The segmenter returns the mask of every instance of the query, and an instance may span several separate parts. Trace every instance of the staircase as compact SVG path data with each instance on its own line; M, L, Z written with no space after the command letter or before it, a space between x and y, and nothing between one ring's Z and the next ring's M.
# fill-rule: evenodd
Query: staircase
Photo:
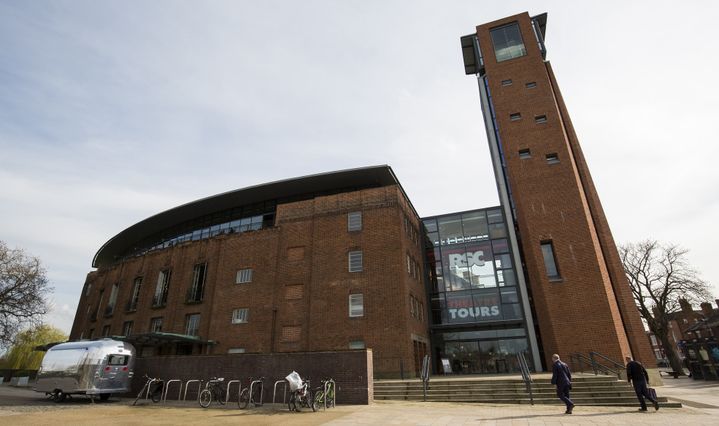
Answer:
M485 377L481 378L469 377L446 378L442 376L436 376L430 380L427 392L427 401L490 403L494 404L530 404L530 398L524 382L521 378ZM571 397L576 405L607 406L639 406L633 387L624 381L619 381L615 376L573 375ZM374 385L374 397L375 401L388 400L423 401L423 389L421 380L412 380L375 380ZM533 400L534 404L549 404L558 405L563 403L556 397L556 387L550 383L550 377L535 376L532 386ZM659 396L660 407L681 408L681 403L668 402L666 398Z

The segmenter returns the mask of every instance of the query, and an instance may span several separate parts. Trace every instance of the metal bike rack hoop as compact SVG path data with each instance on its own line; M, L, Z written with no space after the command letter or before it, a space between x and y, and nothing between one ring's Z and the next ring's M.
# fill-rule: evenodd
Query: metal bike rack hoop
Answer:
M178 402L180 399L180 397L182 393L182 380L178 379L173 379L168 381L167 380L166 386L165 384L163 399L163 403L166 403L167 399L167 396L169 392L170 385L175 382L179 382L180 386L178 394Z
M286 402L287 389L287 385L288 383L286 379L281 379L283 380L279 380L274 383L272 404L274 407L275 403L275 399L276 395L277 387L278 384L283 384L283 389L282 393L283 397L283 404L287 403Z
M226 402L225 400L226 405L229 401L230 395L230 386L235 383L238 383L239 387L238 392L238 402L239 400L239 395L241 391L241 381L239 380L231 380L227 382L226 397Z
M183 398L183 401L187 400L186 399L187 393L189 389L189 385L192 383L197 382L198 384L198 393L197 397L199 401L199 396L202 383L202 380L194 379L190 379L192 380L188 380L185 384L185 390Z

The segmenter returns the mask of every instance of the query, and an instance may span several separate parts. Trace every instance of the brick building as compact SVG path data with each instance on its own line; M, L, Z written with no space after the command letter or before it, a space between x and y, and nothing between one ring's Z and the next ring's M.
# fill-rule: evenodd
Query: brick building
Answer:
M92 265L99 269L88 274L71 334L72 339L119 335L128 337L143 355L256 353L341 350L373 348L376 374L398 376L402 370L414 371L415 360L421 359L428 343L419 218L389 167L383 166L324 174L267 184L222 194L189 203L151 217L121 232L99 250Z
M515 354L525 353L535 372L545 370L552 354L599 352L618 361L630 354L650 366L654 359L634 302L604 213L549 63L545 59L544 37L547 15L531 17L526 13L478 26L475 33L462 38L466 74L476 74L501 206L420 219L390 167L382 166L335 172L260 185L210 197L157 214L119 233L97 252L83 290L71 335L73 339L120 335L135 343L142 355L280 353L371 348L376 378L417 373L423 354L431 353L436 371L478 374L518 371Z

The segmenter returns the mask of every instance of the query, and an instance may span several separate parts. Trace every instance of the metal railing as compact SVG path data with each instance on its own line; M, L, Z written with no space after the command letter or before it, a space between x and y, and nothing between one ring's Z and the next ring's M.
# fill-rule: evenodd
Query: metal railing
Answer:
M621 374L624 370L625 366L598 352L590 352L588 357L580 353L571 354L569 357L572 370L579 372L591 371L595 375L603 374L608 375L615 375L620 379L622 378Z
M589 356L593 364L604 369L604 370L612 373L617 375L618 379L622 379L621 374L625 369L625 366L622 364L609 358L606 356L597 352L589 352ZM598 359L606 363L610 365L608 366L600 363L597 359Z
M530 404L534 406L533 397L533 391L532 386L533 380L531 376L531 372L528 365L526 358L523 352L520 352L516 354L517 359L525 386L530 398Z
M421 373L421 379L423 383L423 398L426 402L427 395L427 391L429 383L430 377L430 371L431 359L429 355L425 355L423 358L423 361Z

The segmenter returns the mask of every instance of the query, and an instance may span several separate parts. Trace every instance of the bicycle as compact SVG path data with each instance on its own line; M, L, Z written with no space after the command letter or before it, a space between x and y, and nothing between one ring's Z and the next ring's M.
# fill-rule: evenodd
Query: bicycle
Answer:
M220 405L225 405L225 391L222 385L224 384L224 378L220 378L212 377L207 383L205 387L201 392L198 398L198 403L204 408L208 408L214 398Z
M320 407L329 408L333 408L335 405L335 383L333 379L329 378L325 378L322 382L321 380L322 386L316 388L313 401L313 408L316 412Z
M238 403L238 407L241 409L246 409L249 403L253 403L255 407L263 405L263 399L264 377L260 377L259 379L255 380L251 377L249 379L250 383L249 387L242 389L239 396Z
M162 398L164 386L164 380L157 378L151 378L146 374L143 376L146 380L146 382L142 388L133 402L133 407L137 402L142 396L144 392L147 399L148 393L152 401L155 403L159 402Z
M291 392L290 397L288 403L288 409L291 411L300 412L302 406L310 408L314 411L318 410L313 402L312 391L310 387L310 379L303 380L302 386L298 389Z

